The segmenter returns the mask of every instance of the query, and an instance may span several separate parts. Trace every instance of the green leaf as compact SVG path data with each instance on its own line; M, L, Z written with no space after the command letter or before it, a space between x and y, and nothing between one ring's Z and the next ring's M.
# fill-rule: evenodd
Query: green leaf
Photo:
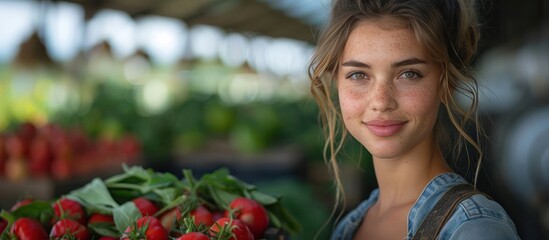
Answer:
M172 188L167 188L165 189L154 189L153 192L154 193L159 196L160 199L163 204L161 205L166 205L171 203L175 199L177 195L180 195L176 189Z
M0 213L0 217L6 220L8 223L5 229L0 236L0 240L10 240L9 231L10 228L13 223L16 219L12 214L4 210L3 209Z
M166 188L176 186L179 181L173 174L169 173L161 173L155 172L151 170L146 170L140 167L135 166L131 168L125 168L125 173L112 177L106 180L106 184L109 189L118 189L133 190L138 192L141 194L146 194L158 189Z
M284 208L281 204L279 201L276 205L266 206L267 210L278 218L280 222L282 227L290 232L295 233L297 233L301 231L301 226L299 222L288 212L286 208Z
M139 177L143 179L149 179L151 175L153 172L152 170L148 169L147 170L140 166L136 166L128 167L127 165L123 165L124 171L129 175Z
M124 233L127 227L131 226L131 224L135 222L137 219L141 217L141 214L135 204L131 201L129 201L124 204L117 207L113 210L113 218L116 226L120 233Z
M105 222L96 222L98 223L94 223L88 224L88 227L92 230L98 234L102 236L120 237L122 235L121 234L115 225L111 223Z
M210 189L210 193L216 203L216 205L222 208L223 209L227 209L230 202L241 195L236 194L226 191L212 187Z
M0 239L3 240L11 240L11 238L9 234L11 226L16 219L11 213L5 210L2 210L2 212L0 212L0 217L1 217L7 221L8 221L8 226L7 224L4 232L3 231L1 235L0 233Z
M43 201L34 201L26 205L20 207L11 213L16 219L23 217L33 218L43 223L49 223L49 222L53 215L53 208L51 207L51 203Z
M177 182L179 181L176 176L170 173L157 173L152 176L147 184L152 187L158 188L163 187L167 187L172 186Z
M73 191L66 196L79 202L89 211L111 212L115 208L119 206L119 205L112 197L103 181L98 178L92 179L92 181L82 188Z
M277 215L270 211L268 211L269 219L271 224L277 228L282 228L282 224L278 217L277 216Z
M6 230L1 233L3 234L0 234L0 240L11 240L9 234L9 232L10 231ZM7 225L6 229L9 229L10 225Z
M159 175L151 176L151 178L141 186L141 192L144 194L148 193L156 189L167 188L172 186L175 185L175 182L180 181L177 178L170 174L171 175L166 175L162 174L164 175Z
M159 216L163 213L175 207L180 206L185 206L189 205L188 201L190 200L187 196L183 195L182 195L177 198L173 200L173 201L166 205L156 213L155 212L155 216Z
M110 185L116 183L126 183L137 184L145 182L150 180L152 172L153 171L148 171L139 166L128 167L127 165L123 165L124 173L111 177L104 181L108 185Z
M7 221L8 221L8 225L11 225L14 221L15 223L16 217L9 212L4 210L3 209L0 213L0 217L1 217Z
M121 175L116 175L109 178L105 180L105 184L110 187L111 185L122 184L128 184L139 185L147 181L147 179L143 179L139 177L132 176L127 174L119 174Z
M277 198L262 192L258 191L252 191L251 194L252 199L256 200L257 201L263 205L270 205L274 204L278 202L278 200Z
M206 185L212 187L216 189L220 189L228 192L242 196L246 190L255 189L255 186L247 184L241 181L233 176L229 175L229 170L222 168L210 174L206 174L199 180L203 183L200 184Z
M140 191L124 189L110 189L109 187L109 191L114 200L118 203L124 203L140 196L142 196L142 195Z

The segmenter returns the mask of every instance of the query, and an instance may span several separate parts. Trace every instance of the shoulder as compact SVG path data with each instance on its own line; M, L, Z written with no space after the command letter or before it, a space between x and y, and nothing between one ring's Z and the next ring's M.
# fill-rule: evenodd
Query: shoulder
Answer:
M481 194L477 194L460 201L453 213L440 232L440 239L489 239L519 239L514 224L501 205ZM426 186L415 204L410 211L408 229L410 237L417 233L422 222L446 193L450 189L455 186L468 183L465 179L459 175L454 173L444 173L436 177Z
M441 239L519 239L514 225L504 209L496 202L481 194L477 194L460 202L455 211L442 230L440 235Z

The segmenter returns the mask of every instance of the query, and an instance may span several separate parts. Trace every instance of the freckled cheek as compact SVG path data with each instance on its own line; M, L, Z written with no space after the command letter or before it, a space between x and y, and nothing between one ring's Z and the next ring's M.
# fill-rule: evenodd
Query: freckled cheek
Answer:
M340 107L344 118L347 119L351 118L357 115L360 115L361 113L364 109L363 103L365 102L361 95L353 91L340 91L339 94Z
M411 92L406 95L406 100L402 102L407 105L410 110L415 115L420 118L430 118L435 115L438 111L438 106L439 108L440 102L435 90L429 88L425 88L418 91Z

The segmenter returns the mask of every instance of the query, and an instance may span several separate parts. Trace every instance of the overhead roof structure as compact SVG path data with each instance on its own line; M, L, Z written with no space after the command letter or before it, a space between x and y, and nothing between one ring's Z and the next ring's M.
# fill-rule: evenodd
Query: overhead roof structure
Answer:
M88 17L92 17L94 13L102 9L111 9L123 11L136 18L147 15L156 15L170 17L182 20L190 26L197 24L205 24L220 27L228 31L250 32L273 37L286 37L313 43L319 29L327 22L331 5L333 0L50 0L79 3L86 9ZM484 47L488 47L498 43L519 38L528 32L539 27L540 23L548 21L549 5L545 0L517 1L508 0L501 0L496 4L478 3L484 33ZM507 16L516 16L511 19Z
M102 9L110 9L123 11L135 18L142 16L153 15L163 16L181 20L190 26L199 24L214 25L227 31L248 32L273 37L285 37L313 43L315 35L328 18L331 0L198 0L194 1L190 0L97 0L90 1L78 0L64 0L68 2L80 3L85 9L87 17L92 17L94 13Z

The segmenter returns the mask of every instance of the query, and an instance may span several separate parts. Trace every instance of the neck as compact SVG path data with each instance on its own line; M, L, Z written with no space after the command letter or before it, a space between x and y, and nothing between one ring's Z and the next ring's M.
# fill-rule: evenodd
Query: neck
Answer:
M415 202L428 182L440 173L452 171L443 158L440 149L434 140L419 145L410 152L398 158L389 159L373 158L376 175L379 187L379 196L378 203L381 211L395 207L410 206Z

